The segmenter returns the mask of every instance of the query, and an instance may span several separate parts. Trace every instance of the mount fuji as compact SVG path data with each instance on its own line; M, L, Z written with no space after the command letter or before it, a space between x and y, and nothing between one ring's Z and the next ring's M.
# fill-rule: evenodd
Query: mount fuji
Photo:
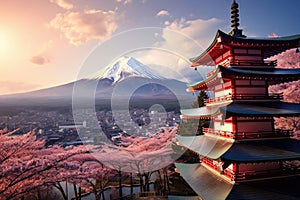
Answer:
M0 96L0 105L39 105L43 106L56 105L71 105L74 94L74 88L80 86L80 98L84 99L88 95L93 94L95 99L96 104L103 102L110 102L111 98L128 98L130 95L130 99L142 101L156 99L158 102L167 100L171 101L175 99L177 101L179 97L183 99L191 99L191 94L186 92L186 83L173 79L168 78L140 62L132 57L121 57L115 62L107 66L102 70L92 76L72 82L54 87L18 94L6 95ZM192 101L188 100L189 104Z
M122 57L119 59L113 64L106 67L104 72L103 75L98 76L95 78L99 79L103 79L107 78L113 81L113 84L121 81L129 77L140 77L152 79L166 79L164 76L153 70L149 67L140 62L132 57L130 57L124 56L126 57Z

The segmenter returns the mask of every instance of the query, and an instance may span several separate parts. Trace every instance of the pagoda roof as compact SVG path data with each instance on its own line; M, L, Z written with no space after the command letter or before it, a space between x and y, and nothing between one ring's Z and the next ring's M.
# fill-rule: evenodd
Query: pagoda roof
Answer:
M180 174L196 193L204 199L208 199L223 200L228 196L234 185L234 184L228 182L222 178L217 178L215 174L211 171L206 168L202 165L198 163L196 164L189 164L175 163L176 168L179 170Z
M233 47L262 49L264 57L264 59L268 58L272 56L280 53L292 48L296 48L300 46L300 34L285 37L265 38L258 38L240 37L232 36L223 32L218 30L211 44L203 53L196 57L190 59L192 66L205 65L214 65L213 60L221 55L230 49L235 48Z
M191 150L203 156L204 156L208 157L212 159L217 159L221 157L233 144L233 140L223 139L211 136L203 135L199 136L177 136L176 138L180 144L181 144Z
M189 109L183 109L181 110L182 118L190 119L195 118L212 118L212 117L217 115L221 113L220 112L219 106L215 106L207 107L206 106L204 107Z
M269 179L258 180L246 182L242 182L237 184L227 181L211 171L201 164L189 164L175 163L176 168L179 170L180 174L191 187L200 197L204 199L229 200L242 199L246 200L261 199L274 199L295 200L300 198L299 188L300 180L299 176L281 178Z
M203 135L198 136L178 136L177 139L182 145L200 155L213 159L220 159L224 161L228 161L238 163L242 163L263 162L272 161L295 160L300 159L300 140L290 139L291 138L284 139L280 139L250 140L234 142L233 140L226 139L220 138L213 136Z
M187 85L188 88L187 91L194 92L192 91L207 90L210 86L211 85L215 85L213 84L221 82L217 80L219 80L218 73L220 72L220 68L218 67L217 67L212 74L211 74L205 79L201 81L189 83Z
M234 143L228 151L221 156L221 159L224 160L239 163L247 163L258 162L275 161L296 160L300 159L300 140L288 138L285 139L277 139L259 140L255 140L241 141Z
M263 67L249 68L232 68L234 67L229 68L219 65L218 65L214 72L206 79L198 82L195 82L188 84L187 83L188 91L205 90L209 88L209 86L214 84L218 78L221 71L222 75L222 78L227 78L232 79L236 78L247 79L265 79L271 82L272 83L280 83L286 81L292 81L299 80L300 78L300 68L291 69Z
M231 78L235 78L239 77L255 79L256 78L266 78L271 80L278 79L282 80L282 79L294 81L300 79L300 68L286 69L288 68L268 68L264 67L238 68L229 68L219 65L218 67L222 73L222 77Z
M232 116L249 117L249 116L256 117L285 117L300 116L300 104L283 102L279 101L276 101L272 102L234 102L226 106L220 107L220 110L226 118L228 118Z
M262 102L264 101L254 102L243 102L233 101L232 103L228 102L227 104L221 104L217 106L207 106L198 108L190 109L185 109L181 110L181 117L186 119L193 118L211 118L215 116L220 114L220 113L224 115L224 118L228 118L232 116L249 117L285 117L300 116L300 104L283 102L279 101L271 101L273 102L268 101Z

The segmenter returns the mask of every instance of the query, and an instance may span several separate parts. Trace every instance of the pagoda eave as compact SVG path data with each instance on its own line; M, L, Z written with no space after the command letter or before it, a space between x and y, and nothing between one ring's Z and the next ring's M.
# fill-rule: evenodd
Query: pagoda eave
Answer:
M204 90L212 90L213 88L213 86L217 85L215 84L220 84L220 83L222 79L220 78L214 77L212 77L210 78L200 82L193 83L188 85L187 91L190 92L192 92Z
M208 157L212 159L219 159L233 144L233 140L225 139L220 139L216 137L204 135L200 135L202 136L177 136L176 138L179 143L189 149L202 156L204 156Z
M223 161L237 163L250 163L271 162L275 162L291 160L300 160L300 141L298 140L288 138L286 139L280 139L258 140L240 141L231 146L221 157L222 162Z
M212 118L220 114L220 110L219 107L225 104L219 104L221 105L208 107L204 107L189 109L182 109L181 112L181 118L186 119L207 119Z
M278 101L275 101L271 103L266 101L266 102L261 101L263 102L234 102L226 106L220 107L220 110L223 115L223 118L228 118L232 116L249 117L291 117L300 116L300 104L290 103Z
M222 178L216 178L216 175L201 164L189 164L175 163L176 168L177 168L180 173L180 174L187 182L196 193L204 199L226 199L232 189L234 184L227 181Z
M220 65L217 67L219 68L223 78L238 79L248 79L261 80L261 79L265 80L278 82L291 81L299 80L300 78L300 69L293 69L273 68L246 68L248 69L240 68L227 68Z
M202 156L208 157L208 158L216 160L220 160L232 163L249 163L270 162L274 162L290 160L300 160L300 141L298 140L288 138L286 139L270 139L262 141L260 140L253 140L234 142L234 139L223 139L212 136L204 135L198 136L177 136L176 138L179 143L183 146Z
M237 79L266 80L270 84L276 84L284 82L288 82L295 81L300 79L300 69L292 69L272 68L268 68L264 67L256 68L229 68L219 65L218 65L216 69L204 80L197 82L188 84L188 91L192 92L202 90L208 90L217 84L220 84L222 80L229 79Z
M261 199L279 199L298 200L300 197L300 192L294 192L299 190L300 176L293 176L282 178L264 179L245 182L239 182L238 184L229 181L223 178L218 174L213 172L200 163L201 164L191 164L175 163L176 167L182 176L196 193L203 199L222 199L231 200L242 199L246 200Z
M223 54L227 51L234 48L254 48L252 49L258 48L263 50L264 59L268 58L272 56L293 48L298 48L300 45L300 34L286 37L268 38L256 38L238 37L232 36L223 32L218 30L216 35L211 44L203 53L196 57L189 60L192 62L192 67L202 65L213 65L215 58L216 58Z

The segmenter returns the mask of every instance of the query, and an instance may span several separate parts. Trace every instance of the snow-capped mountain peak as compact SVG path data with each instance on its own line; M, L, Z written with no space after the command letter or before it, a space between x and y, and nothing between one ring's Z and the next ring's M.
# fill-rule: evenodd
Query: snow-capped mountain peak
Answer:
M102 79L107 78L113 81L113 84L122 80L126 77L130 77L134 76L139 77L154 79L166 79L165 77L149 67L143 64L134 58L132 57L125 57L127 56L119 58L116 62L112 64L107 66L105 69L103 74L97 77L98 79Z

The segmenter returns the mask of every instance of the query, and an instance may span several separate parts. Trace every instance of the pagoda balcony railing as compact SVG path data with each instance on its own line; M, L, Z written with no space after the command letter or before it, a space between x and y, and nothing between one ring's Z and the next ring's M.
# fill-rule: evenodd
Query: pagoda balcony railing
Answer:
M267 60L263 61L249 60L237 60L233 62L230 62L230 66L268 66L272 67L277 66L277 60Z
M281 93L277 93L279 94L271 94L267 95L263 94L238 94L222 96L218 97L210 98L205 100L205 104L208 105L216 103L224 102L234 100L283 100L283 94Z
M293 135L293 131L289 130L284 130L276 129L273 131L266 131L248 132L244 132L234 133L234 139L250 139L265 138L269 138L286 137L292 137Z
M300 166L286 162L282 163L282 167L277 169L273 169L263 170L258 171L250 170L238 172L232 171L233 170L227 168L223 170L221 166L216 165L213 161L214 160L204 157L202 159L201 157L201 162L217 172L218 172L223 175L229 179L233 181L241 181L265 178L270 178L287 175L292 175L299 174L300 172Z
M226 131L217 130L210 128L203 128L203 133L206 134L210 134L223 137L228 138L234 138L235 135L234 132Z
M228 96L222 96L213 98L205 99L205 105L216 103L227 101L228 101L232 100L232 96L230 95L226 95Z
M280 176L295 175L300 173L300 169L298 168L294 168L294 169L283 167L282 169L278 169L259 171L250 171L252 170L247 171L239 172L235 175L234 180L237 181L241 181L255 179L268 178L272 178Z
M281 93L277 93L279 94L268 94L270 95L262 94L236 94L232 95L231 99L234 100L283 100L283 94Z
M266 131L248 132L235 132L219 130L215 130L211 128L203 128L203 133L206 134L210 134L226 138L237 139L249 139L268 138L287 137L292 137L293 135L293 131L291 130L284 130L276 129L273 131Z
M233 173L231 170L226 169L222 171L221 167L214 164L213 161L213 160L203 157L201 160L201 163L203 163L208 166L212 169L218 172L233 181L235 177L234 171Z

